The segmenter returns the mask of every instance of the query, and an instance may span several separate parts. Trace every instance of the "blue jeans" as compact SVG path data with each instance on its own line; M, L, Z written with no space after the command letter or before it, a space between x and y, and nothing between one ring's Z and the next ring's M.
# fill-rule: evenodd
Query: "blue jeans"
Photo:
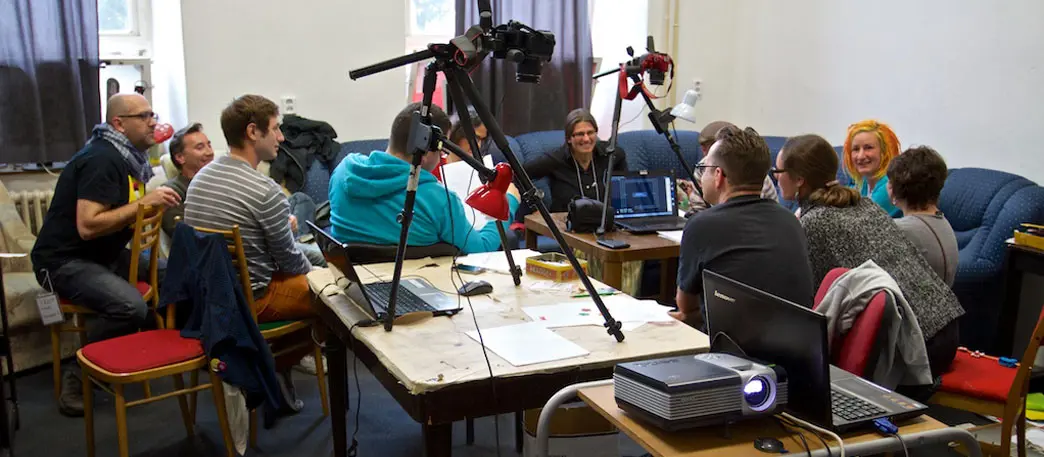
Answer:
M294 234L296 237L311 233L306 222L314 222L315 215L317 204L306 194L298 192L291 195L288 199L291 214L295 216L298 222L298 232ZM296 246L308 259L313 266L326 267L327 265L323 254L315 243L303 243L297 242Z
M124 249L115 263L111 265L105 265L86 260L76 259L67 261L57 268L48 270L50 280L57 295L74 303L91 309L98 313L97 318L90 321L87 330L87 342L92 343L136 332L145 325L148 308L140 292L127 281L131 251ZM139 262L137 277L144 281L148 278L148 257L143 255ZM35 272L39 283L46 288L44 269ZM161 263L160 284L164 272Z
M315 214L317 206L313 199L306 194L297 191L288 198L290 209L290 213L295 216L298 222L298 231L295 236L305 235L311 232L306 222L314 222L315 218Z

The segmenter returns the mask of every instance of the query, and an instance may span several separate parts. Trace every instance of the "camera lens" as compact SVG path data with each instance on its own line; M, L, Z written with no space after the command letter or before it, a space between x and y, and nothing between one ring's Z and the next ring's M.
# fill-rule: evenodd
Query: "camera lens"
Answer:
M743 387L744 399L752 408L757 409L763 406L769 398L771 393L771 388L766 379L761 376L755 376Z
M516 81L522 83L539 83L541 78L542 64L540 60L527 58L518 64L516 70Z

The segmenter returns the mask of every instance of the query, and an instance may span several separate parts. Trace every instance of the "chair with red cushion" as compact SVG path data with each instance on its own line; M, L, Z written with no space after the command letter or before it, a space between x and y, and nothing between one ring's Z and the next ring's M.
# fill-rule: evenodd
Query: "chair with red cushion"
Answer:
M887 302L886 292L880 291L873 296L865 309L855 320L852 326L839 343L831 346L835 348L831 356L832 363L842 369L861 377L865 375L868 367L875 355L874 350ZM845 268L836 268L827 273L816 294L814 308L819 305L834 282L849 270Z
M983 450L991 454L1009 456L1010 451L1012 428L1014 423L1018 444L1018 456L1026 456L1026 420L1025 413L1030 377L1036 355L1044 336L1044 309L1043 309L1018 367L1003 367L997 358L974 353L963 347L959 349L949 371L943 375L940 389L928 400L932 403L985 415L1001 418L1001 435L999 445L991 443L981 443Z
M77 359L82 371L84 413L87 457L95 456L93 409L93 382L114 396L119 453L120 457L129 457L129 439L127 433L127 408L173 397L178 398L183 424L190 438L194 433L195 412L194 403L190 405L185 397L205 389L211 389L214 398L218 419L224 440L227 457L236 456L228 422L222 382L213 370L207 369L209 361L199 340L181 337L178 330L161 326L160 329L140 332L89 344L77 351ZM123 387L127 384L144 382L168 376L173 378L175 390L153 397L148 391L143 399L128 401ZM204 369L209 373L210 383L198 385L199 371ZM168 306L167 324L174 325L174 304ZM184 372L190 375L190 386L186 387L183 377Z
M162 319L155 311L159 301L158 290L158 247L160 224L164 209L139 205L134 224L134 233L131 243L131 252L128 281L138 290L155 316L158 328L162 328ZM51 325L52 371L55 402L59 399L61 391L61 333L77 333L81 349L86 345L86 316L97 314L94 310L73 303L66 299L59 297L59 304L61 311L66 317L66 322ZM138 266L141 253L148 250L150 260L148 281L138 281Z

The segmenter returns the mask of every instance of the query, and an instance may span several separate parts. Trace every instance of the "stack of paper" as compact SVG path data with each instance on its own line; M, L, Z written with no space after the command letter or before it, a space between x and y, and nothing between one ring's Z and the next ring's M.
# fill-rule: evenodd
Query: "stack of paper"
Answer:
M505 253L501 251L480 253L459 257L457 260L457 264L472 266L503 273L510 273L509 267ZM516 266L525 270L525 263L527 258L539 255L539 252L526 249L518 249L512 251L512 256Z

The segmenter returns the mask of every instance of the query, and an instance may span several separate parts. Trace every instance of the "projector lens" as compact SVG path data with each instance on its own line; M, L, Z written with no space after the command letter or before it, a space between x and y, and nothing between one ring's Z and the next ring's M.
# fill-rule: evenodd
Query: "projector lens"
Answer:
M769 399L771 392L767 381L762 376L754 376L744 387L744 399L752 408L757 408L763 405Z

